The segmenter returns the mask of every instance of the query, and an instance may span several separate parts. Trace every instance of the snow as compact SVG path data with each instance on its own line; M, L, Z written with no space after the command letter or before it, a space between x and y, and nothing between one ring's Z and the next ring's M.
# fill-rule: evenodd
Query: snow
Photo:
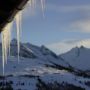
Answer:
M7 64L5 66L5 75L8 75L12 74L16 75L20 75L24 74L22 75L27 74L36 75L40 75L48 73L50 74L55 73L60 73L61 71L57 69L49 67L46 67L46 63L48 65L53 65L53 64L47 61L42 60L38 59L34 59L24 58L20 58L20 62L19 60L20 63L18 63L17 59L19 58L11 57L10 57ZM0 67L0 72L1 70L2 68L1 64ZM1 71L0 73L1 76L2 74L2 73Z
M77 69L79 69L85 71L90 70L90 49L86 48L82 46L80 48L76 47L77 48L74 48L68 52L62 55L59 56L61 57L65 60L72 66Z
M33 78L29 78L21 77L14 76L16 77L10 77L6 79L9 81L13 81L12 88L13 86L14 90L19 90L17 89L26 90L35 90L36 88L37 79Z
M57 83L63 83L63 82L66 82L66 83L75 85L75 86L79 86L86 89L86 90L90 90L90 88L89 87L85 86L85 84L83 79L81 79L81 82L83 82L81 83L79 82L79 80L78 80L79 77L77 77L72 74L69 73L62 73L62 74L49 74L49 75L45 75L40 78L44 82L48 84L48 83L54 83L57 82ZM90 80L89 81L90 81ZM83 84L82 83L83 83Z
M6 77L8 75L14 75L11 77L7 77L7 79L5 80L9 81L13 81L13 83L12 87L16 90L20 88L22 90L26 89L27 90L34 90L36 89L36 85L38 82L37 78L33 77L35 78L30 77L30 78L22 76L22 75L26 75L39 76L40 79L47 84L50 83L54 83L56 81L57 83L61 83L65 82L69 84L73 84L73 85L81 87L87 89L85 90L90 90L90 88L89 87L85 85L85 82L89 81L90 83L90 79L89 78L85 78L77 76L75 76L75 75L71 73L66 70L61 70L50 67L46 67L45 64L46 62L38 59L20 58L20 62L18 65L18 61L15 59L19 59L14 57L9 57L11 58L9 59L7 64L5 66L5 73ZM22 83L25 83L23 86ZM50 63L47 62L49 65ZM1 66L0 68L1 70ZM0 73L1 75L1 71ZM81 84L80 82L81 80Z
M8 60L7 64L5 64L5 76L4 82L8 82L12 81L14 83L11 86L16 90L20 89L23 90L36 90L37 88L37 84L39 83L38 79L42 80L45 84L52 83L59 82L57 83L62 84L63 82L74 85L74 86L78 86L82 88L85 88L85 90L90 90L90 87L85 84L86 82L90 82L90 78L87 78L74 75L74 73L70 72L66 69L61 69L63 70L56 68L50 66L54 66L54 64L65 67L70 68L68 63L64 62L66 61L60 57L60 58L54 53L44 46L39 47L34 45L30 44L21 43L20 47L21 47L20 55L20 59L18 64L17 49L17 43L14 39L13 42L11 44L11 50L13 50L8 58ZM2 76L2 56L0 56L0 76ZM86 51L87 53L87 49L85 49L80 50L80 53ZM77 52L76 48L73 52L75 54L75 58L77 56L75 52ZM2 78L1 80L0 78L0 82L3 82ZM80 54L79 54L78 57L82 55ZM74 55L71 52L72 56ZM2 55L1 52L0 55ZM0 47L1 49L1 44ZM70 58L68 55L67 56Z
M39 47L28 43L29 44L25 44L28 48L29 49L33 52L35 56L39 57L40 59L44 59L46 62L47 60L56 64L59 64L65 67L69 67L70 66L66 63L68 62L66 62L60 58L58 58L58 56L54 53L44 46Z

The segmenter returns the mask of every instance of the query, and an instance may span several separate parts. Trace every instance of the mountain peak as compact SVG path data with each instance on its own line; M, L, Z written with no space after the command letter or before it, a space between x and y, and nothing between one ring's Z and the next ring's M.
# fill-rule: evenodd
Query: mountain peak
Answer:
M90 69L90 49L83 46L79 46L81 47L76 47L72 49L68 52L62 55L60 55L64 60L68 62L71 66L79 69L80 70L85 70L83 71L88 70Z
M87 48L82 45L80 48L81 49L85 49Z
M87 48L82 45L83 46L77 47L77 46L71 49L69 52L75 52L83 50L87 50ZM67 53L68 53L68 52L67 51Z

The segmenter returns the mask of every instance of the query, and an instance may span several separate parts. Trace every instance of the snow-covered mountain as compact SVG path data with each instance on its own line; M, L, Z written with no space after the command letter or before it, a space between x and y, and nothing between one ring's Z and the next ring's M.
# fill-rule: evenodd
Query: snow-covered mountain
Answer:
M40 59L38 60L48 61L49 63L58 64L62 66L63 67L64 67L68 68L69 66L70 65L66 62L61 58L60 58L53 52L44 46L42 46L44 45L40 46L33 45L29 43L21 43L20 46L20 57L32 59ZM17 46L17 41L14 39L13 38L11 45L10 55L13 56L17 57L18 53Z
M84 71L86 71L90 72L90 49L86 48L83 46L79 47L81 48L77 47L76 47L72 49L68 52L64 54L60 55L60 57L61 57L65 60L72 66L77 69Z
M2 55L0 50L0 89L1 90L90 90L90 78L88 77L83 77L77 74L79 72L74 71L72 67L61 57L57 56L54 52L50 51L49 49L44 46L39 47L28 43L21 43L20 48L20 59L18 63L17 52L17 43L15 39L14 39L11 44L11 50L9 58L8 56L8 61L6 65L5 63L5 76L2 76ZM1 43L0 45L0 49L1 49Z

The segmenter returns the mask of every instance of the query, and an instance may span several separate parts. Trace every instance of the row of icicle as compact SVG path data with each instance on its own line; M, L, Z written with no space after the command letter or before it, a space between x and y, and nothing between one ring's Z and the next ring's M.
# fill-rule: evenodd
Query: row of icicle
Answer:
M10 23L8 23L6 27L4 29L1 34L2 42L2 61L3 71L3 75L5 75L4 72L5 74L4 69L5 64L7 64L7 60L8 54L8 52L10 56L10 46L11 40L12 30L13 22ZM18 63L19 61L19 57L20 49L20 45L21 31L22 33L21 28L21 24L22 20L21 22L22 18L22 11L18 12L18 13L15 17L16 22L17 36L17 41L18 55ZM28 4L30 8L33 8L31 9L35 8L36 0L29 0ZM45 5L44 4L44 0L39 0L41 1L42 12L44 11L42 10L46 7L44 7Z

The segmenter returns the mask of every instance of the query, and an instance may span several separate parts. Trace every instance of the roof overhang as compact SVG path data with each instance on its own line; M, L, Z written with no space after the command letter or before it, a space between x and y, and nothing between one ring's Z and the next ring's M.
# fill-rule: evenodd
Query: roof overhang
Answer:
M21 10L22 10L25 5L29 0L0 0L0 33L6 25L11 22L17 13L18 12Z

